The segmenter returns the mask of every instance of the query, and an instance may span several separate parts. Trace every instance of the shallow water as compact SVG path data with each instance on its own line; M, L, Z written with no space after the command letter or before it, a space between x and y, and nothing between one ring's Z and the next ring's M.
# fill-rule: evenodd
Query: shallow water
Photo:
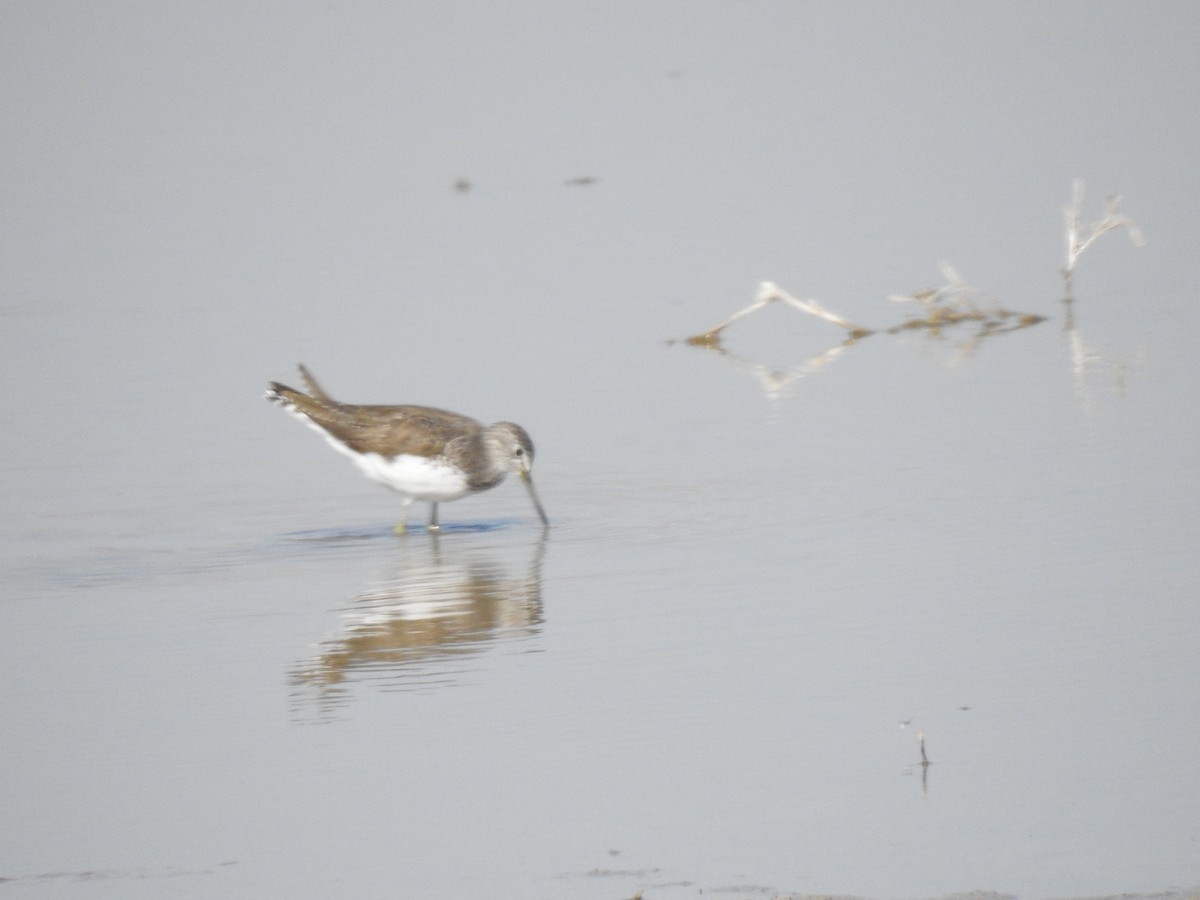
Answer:
M1190 6L914 7L687 5L381 9L310 4L288 9L7 10L0 51L9 189L0 222L0 347L6 371L0 631L2 791L0 894L67 897L646 897L810 895L929 897L973 891L1032 898L1196 891L1200 726L1197 395L1196 28ZM346 401L425 403L526 426L538 447L535 481L553 524L545 535L519 483L441 507L445 534L392 535L401 505L260 397L301 360ZM940 286L943 258L995 303L1045 321L983 336L975 324L890 332L920 310L885 298ZM1076 175L1088 178L1088 218L1117 189L1149 240L1140 250L1118 231L1080 258L1070 305L1063 304L1061 209ZM839 328L777 303L730 325L715 349L685 343L750 304L764 279L875 331L849 344Z

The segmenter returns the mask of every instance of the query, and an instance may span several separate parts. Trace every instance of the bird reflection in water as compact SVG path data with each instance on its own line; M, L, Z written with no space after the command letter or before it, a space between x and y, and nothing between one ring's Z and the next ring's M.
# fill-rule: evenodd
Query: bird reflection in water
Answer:
M324 719L350 701L354 682L372 682L387 690L427 690L456 684L470 668L468 661L498 643L520 644L537 635L542 622L541 565L546 542L544 534L532 549L532 554L519 577L498 560L501 551L457 546L444 538L409 542L398 548L400 559L391 576L359 593L338 610L343 618L340 633L320 643L315 654L295 664L289 679L294 707L302 710L314 705ZM512 553L525 548L508 547Z

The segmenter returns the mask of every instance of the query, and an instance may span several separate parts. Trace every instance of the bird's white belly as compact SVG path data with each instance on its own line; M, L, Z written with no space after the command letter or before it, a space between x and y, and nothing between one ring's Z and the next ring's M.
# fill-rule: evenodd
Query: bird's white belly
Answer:
M435 502L455 500L469 493L466 476L461 470L425 457L403 454L390 458L384 457L377 453L358 453L345 445L327 436L329 443L341 453L350 458L365 476L414 499Z

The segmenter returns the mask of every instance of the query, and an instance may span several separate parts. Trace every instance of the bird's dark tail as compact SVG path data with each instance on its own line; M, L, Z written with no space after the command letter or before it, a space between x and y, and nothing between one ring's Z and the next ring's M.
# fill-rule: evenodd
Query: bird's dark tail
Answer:
M263 397L301 420L326 430L333 426L344 418L344 407L332 399L320 387L305 368L301 365L300 372L306 386L311 393L306 393L278 382L271 382Z
M303 364L299 364L298 369L303 383L311 396L326 403L332 404L337 403L319 384L311 373Z
M298 365L300 376L308 394L277 382L271 382L263 397L269 401L291 412L297 412L309 415L314 406L325 406L334 407L339 404L323 389L305 366Z
M296 409L301 401L309 399L306 395L286 385L272 381L264 394L265 399L290 411Z

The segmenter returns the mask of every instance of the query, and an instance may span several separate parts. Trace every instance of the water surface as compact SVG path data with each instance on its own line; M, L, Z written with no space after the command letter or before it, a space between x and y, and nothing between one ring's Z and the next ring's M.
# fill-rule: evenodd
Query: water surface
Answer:
M1197 22L1191 6L523 5L384 9L356 4L114 8L17 5L0 12L6 199L0 219L0 356L6 369L0 637L4 817L0 821L0 894L64 897L648 897L833 895L928 898L973 891L1028 898L1195 892L1200 730L1197 395ZM267 380L289 380L298 361L349 402L417 402L526 426L537 444L536 482L554 527L544 536L519 484L442 507L445 535L392 535L400 504L260 397ZM920 310L885 298L942 286L941 260L953 264L982 306L1045 318L1017 329L895 329ZM1109 233L1081 258L1064 306L1062 212L1075 177L1086 178L1090 219L1117 190L1148 243ZM777 303L728 326L716 348L685 343L750 304L767 279L875 332L850 343L838 327Z

